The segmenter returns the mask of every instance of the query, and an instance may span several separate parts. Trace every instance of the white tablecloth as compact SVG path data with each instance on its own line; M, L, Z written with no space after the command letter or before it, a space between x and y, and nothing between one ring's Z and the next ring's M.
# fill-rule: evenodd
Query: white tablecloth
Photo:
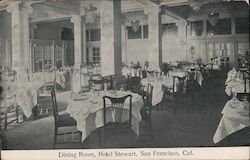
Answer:
M153 87L153 88L152 105L154 106L158 104L162 101L163 94L162 85L172 88L173 86L173 78L171 77L164 77L166 76L159 78L145 78L141 80L141 84L146 87L144 88L146 89L147 84L150 83Z
M56 71L56 73L54 72L40 72L31 74L31 82L38 82L42 83L49 82L54 82L54 79L56 79L56 83L60 85L63 88L65 88L65 84L66 80L65 76L65 72L62 72Z
M42 85L42 83L38 82L34 83L26 82L27 83L11 84L13 85L9 87L8 92L8 97L12 97L15 95L16 95L15 104L19 105L21 108L23 112L26 117L30 117L32 115L32 111L33 107L37 104L37 91ZM9 105L11 104L6 104Z
M139 136L139 123L141 120L141 116L140 111L143 105L143 100L141 96L137 94L125 91L118 91L115 93L113 93L109 91L100 91L98 92L90 92L84 93L84 95L83 96L77 95L73 95L73 97L70 101L67 107L66 112L77 121L77 126L78 130L82 132L82 141L93 131L97 128L101 127L104 125L103 118L103 101L102 97L105 95L115 97L121 97L131 93L132 97L132 125L131 129ZM107 109L108 113L107 120L109 122L113 121L118 118L112 116L111 108L109 106ZM120 111L122 116L121 122L122 121L128 120L128 114L129 114L128 110L124 110ZM126 99L124 108L128 108L128 100L127 101Z
M250 125L249 116L249 103L245 103L245 102L229 100L225 105L222 112L223 115L215 133L213 139L214 143L217 143L227 136L246 127L247 127Z
M227 83L225 91L228 96L231 96L233 92L234 93L244 93L244 81L242 80L234 81L236 80L228 82ZM250 88L249 85L249 80L247 80L246 85L246 93L249 93L250 89L248 88Z

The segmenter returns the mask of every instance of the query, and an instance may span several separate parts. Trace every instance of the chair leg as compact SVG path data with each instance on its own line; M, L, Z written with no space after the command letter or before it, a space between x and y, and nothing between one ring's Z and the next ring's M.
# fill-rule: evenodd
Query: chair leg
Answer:
M152 119L150 117L149 124L150 122L149 126L150 128L150 132L151 140L153 140L153 134L152 123Z
M7 128L7 117L8 111L5 112L5 118L4 129L6 132Z
M99 146L100 147L102 147L103 143L102 145L102 139L103 139L102 135L103 133L103 129L100 129L98 132Z
M177 107L175 98L174 96L172 104L173 108L173 113L176 114L176 105Z
M56 126L55 129L54 136L53 149L55 149L57 141L58 128Z

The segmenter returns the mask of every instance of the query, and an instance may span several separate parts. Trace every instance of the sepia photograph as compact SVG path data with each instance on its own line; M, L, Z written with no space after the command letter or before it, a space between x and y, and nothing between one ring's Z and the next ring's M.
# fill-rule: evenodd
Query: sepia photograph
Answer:
M9 160L5 154L11 151L42 151L47 150L48 154L56 150L56 158L68 160L95 159L124 159L175 158L193 158L199 154L191 148L206 148L207 151L217 149L218 156L222 156L223 148L243 147L244 155L249 154L250 138L249 101L250 52L249 43L249 0L0 0L0 140L0 148L4 160Z

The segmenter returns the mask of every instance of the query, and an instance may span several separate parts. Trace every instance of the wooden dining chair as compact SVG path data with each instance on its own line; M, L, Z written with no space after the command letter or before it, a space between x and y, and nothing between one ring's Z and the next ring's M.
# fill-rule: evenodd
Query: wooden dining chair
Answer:
M152 111L155 109L153 105L152 106L153 90L153 86L149 83L148 83L146 91L146 95L144 101L144 105L146 112L148 116L148 119L146 120L147 124L146 128L147 126L149 129L149 134L151 138L153 138L152 123Z
M167 105L171 108L173 109L173 113L176 114L177 104L178 106L179 102L184 102L186 101L186 81L186 76L182 77L177 76L173 76L173 83L172 87L169 87L162 85L163 95L162 101L162 105ZM186 103L182 103L184 104Z
M73 131L72 130L63 132L59 132L59 128L72 127L76 127L77 125L77 123L74 118L70 117L71 116L67 113L61 114L58 113L58 109L57 105L56 96L54 88L52 88L51 91L52 104L53 108L54 124L55 122L54 137L53 148L57 147L56 146L56 144L63 143L81 143L81 137L82 133L81 132L77 130ZM59 142L57 141L59 136L63 136L63 142ZM66 141L67 136L68 136L71 135L71 141ZM75 140L75 134L78 134L79 140Z
M122 130L124 134L128 129L129 131L131 130L132 122L132 95L128 94L128 95L122 97L116 98L118 97L103 96L103 118L104 126L102 130L101 141L101 145L105 144L106 134L106 132L111 131L113 132L111 133L115 133L115 131L121 131L121 129L126 129L126 131ZM128 110L128 117L125 117L125 119L122 118L127 115L122 114L124 113L124 110ZM125 102L128 98L129 100L128 108L126 107ZM111 114L112 115L109 114L110 112L107 110L111 110ZM111 101L111 105L110 103Z
M147 77L155 77L157 75L157 71L155 70L153 70L149 71L151 70L147 70Z
M116 88L116 86L115 81L113 76L111 75L112 76L104 77L103 76L103 81L104 89L111 90L117 89Z
M51 71L49 70L43 72L44 80L43 92L44 94L49 93L49 92L53 86L55 91L56 91L56 70ZM47 74L47 78L46 76Z
M142 87L141 82L141 81L140 77L128 77L128 78L125 83L125 86L126 90L130 90L131 92L138 93L140 92Z
M20 112L19 114L20 111L19 106L15 104L9 106L6 106L5 110L4 119L4 130L6 131L8 126L14 125L15 123L15 125L19 123L19 116ZM2 120L2 117L1 118Z
M91 75L90 77L89 84L89 90L93 90L98 91L104 90L104 82L105 82L103 77L100 75L93 75L95 76Z
M244 93L246 92L242 93L237 93L237 99L241 101L243 101L245 98L249 103L250 101L250 93Z
M7 127L11 125L15 125L19 123L19 112L21 112L18 105L16 103L16 95L11 93L9 93L9 89L13 87L12 84L13 86L16 82L16 72L12 70L7 70L4 72L3 79L3 100L1 100L1 121L4 121L4 130L7 130Z

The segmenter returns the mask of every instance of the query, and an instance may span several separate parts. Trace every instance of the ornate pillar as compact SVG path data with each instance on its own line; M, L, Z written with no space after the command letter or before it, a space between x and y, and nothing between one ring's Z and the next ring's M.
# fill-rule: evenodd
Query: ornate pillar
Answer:
M180 46L182 49L183 54L181 56L182 60L186 60L187 54L187 21L183 20L178 20L176 26L177 24L178 30L178 37Z
M19 68L19 60L21 52L21 34L20 15L19 17L20 13L19 6L21 2L19 2L18 1L10 4L7 9L7 12L11 13L11 22L12 40L12 64L11 69L16 70L20 69Z
M21 57L23 57L22 61L21 59L22 64L20 65L26 70L27 68L30 72L31 71L31 67L30 62L32 61L30 53L30 37L29 35L30 31L29 14L31 14L33 12L33 8L32 8L30 3L22 3L22 7L20 8L21 22L21 35L22 39L21 40L22 52Z
M31 3L28 3L17 1L12 3L7 7L7 12L11 13L11 18L12 26L11 24L12 34L12 66L11 68L18 71L29 69L31 68L30 64L31 58L29 52L29 15L33 10L31 6Z
M122 74L121 70L122 68L121 37L121 0L102 0L100 5L101 27L101 59L102 75L105 76L114 75L118 76Z
M162 63L162 43L161 24L161 8L158 6L153 4L149 4L144 11L144 14L148 15L148 33L149 31L148 43L149 49L148 47L149 53L149 58L150 70L152 67L152 69L160 71L160 70Z
M74 67L75 69L79 69L81 64L82 56L81 57L82 51L82 17L80 16L76 16L76 15L71 18L71 21L74 25Z

